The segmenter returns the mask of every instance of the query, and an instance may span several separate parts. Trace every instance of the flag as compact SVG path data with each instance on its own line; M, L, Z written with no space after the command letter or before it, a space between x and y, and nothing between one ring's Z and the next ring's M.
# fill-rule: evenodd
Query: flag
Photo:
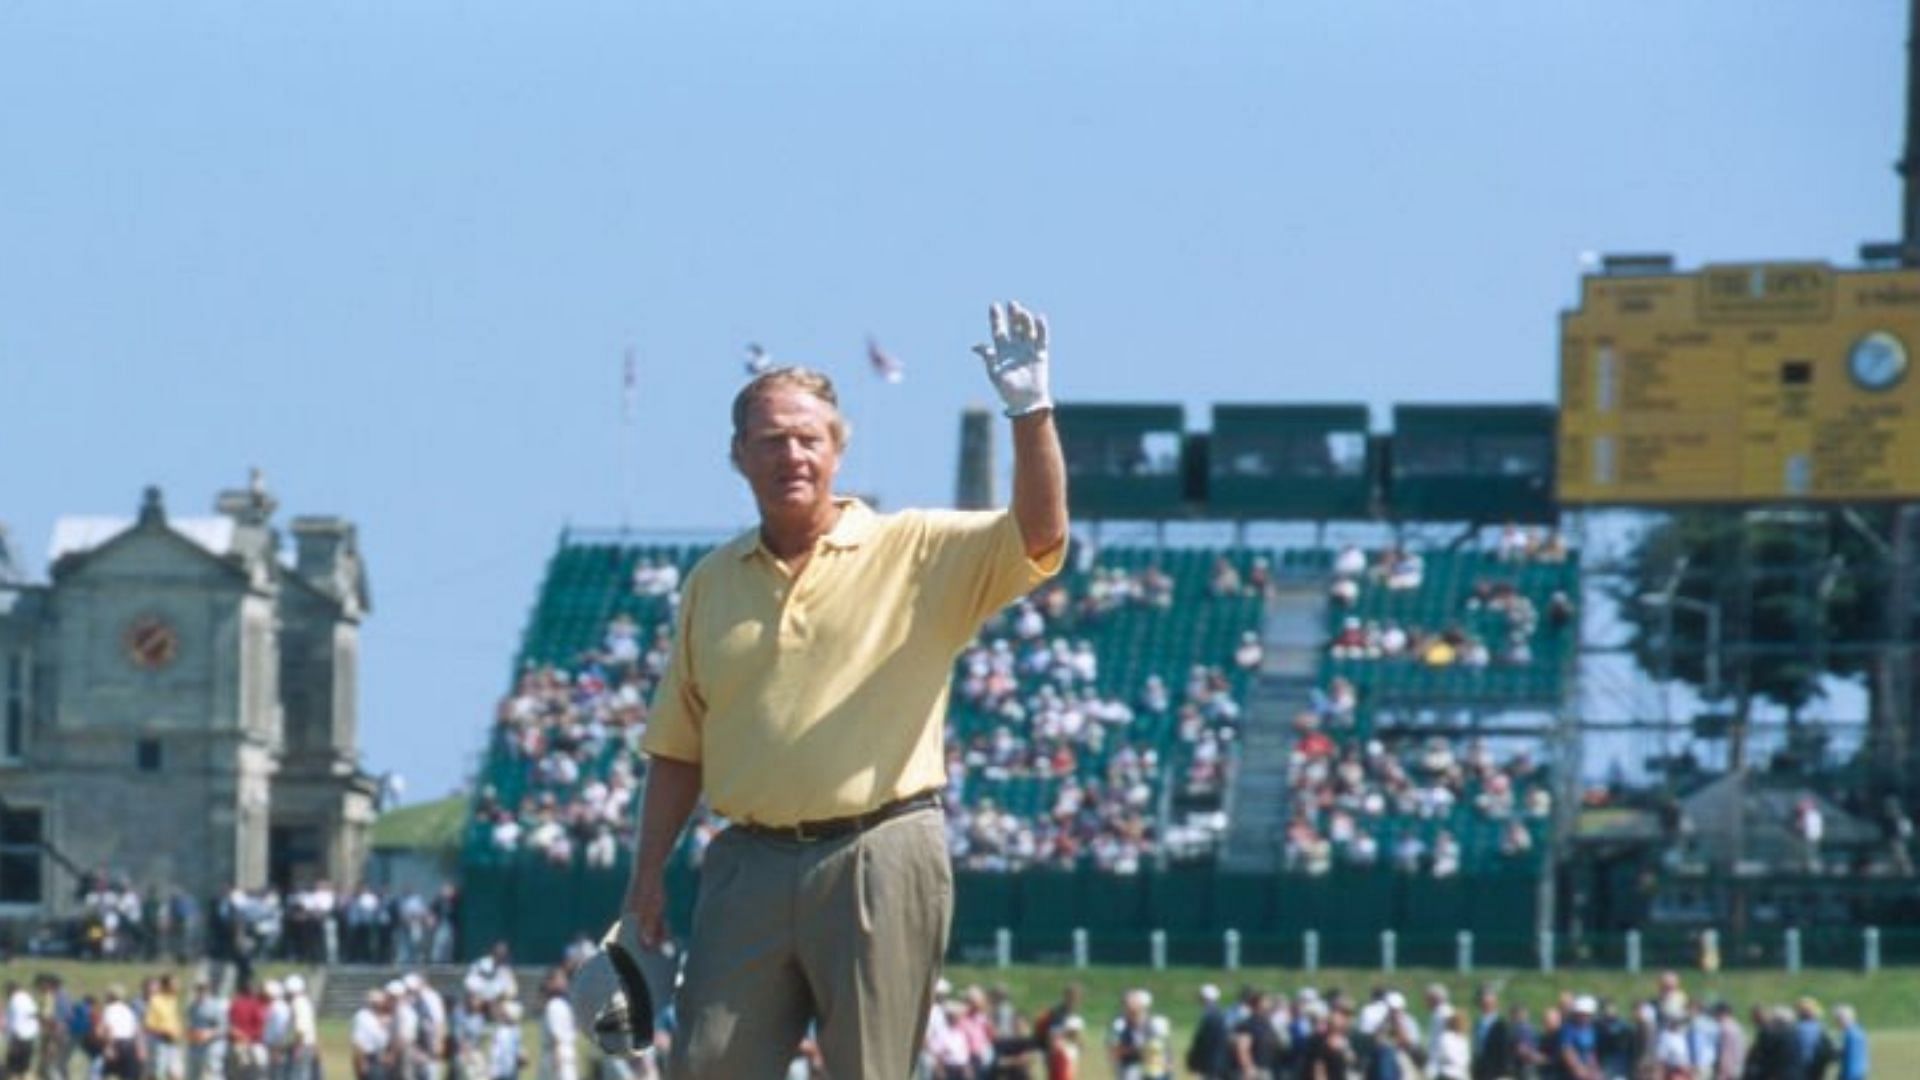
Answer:
M870 336L867 340L869 361L876 375L884 381L891 384L900 383L904 378L904 365L886 351Z
M774 364L771 356L766 349L756 342L749 342L745 347L746 357L745 366L748 376L756 376L770 369Z

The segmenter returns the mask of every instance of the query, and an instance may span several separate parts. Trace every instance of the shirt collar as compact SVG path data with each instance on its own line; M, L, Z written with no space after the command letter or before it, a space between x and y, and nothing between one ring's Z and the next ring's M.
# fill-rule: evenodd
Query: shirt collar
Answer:
M876 516L866 504L857 498L847 497L834 500L842 511L833 529L822 539L822 543L830 547L845 549L857 548L871 535L876 525Z
M876 515L862 500L852 497L835 497L834 502L842 511L834 527L818 541L823 546L838 549L851 549L859 547L872 533L877 523ZM736 558L744 560L756 554L765 554L769 559L773 556L765 548L760 529L755 527L746 531L732 543L732 553Z

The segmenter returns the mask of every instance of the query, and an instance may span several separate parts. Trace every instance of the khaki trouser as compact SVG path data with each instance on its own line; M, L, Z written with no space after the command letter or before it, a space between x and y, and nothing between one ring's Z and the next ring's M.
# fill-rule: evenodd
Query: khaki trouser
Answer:
M931 808L903 814L855 835L819 842L780 841L729 828L709 847L701 877L685 977L676 999L677 1026L667 1075L676 1080L734 1080L782 1076L811 1020L830 1075L837 1080L898 1080L913 1071L932 1007L932 986L947 946L953 887L941 811Z

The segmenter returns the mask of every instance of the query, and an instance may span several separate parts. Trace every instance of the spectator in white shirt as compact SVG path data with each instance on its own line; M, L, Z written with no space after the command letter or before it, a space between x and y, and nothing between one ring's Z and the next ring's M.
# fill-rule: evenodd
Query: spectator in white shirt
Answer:
M340 943L338 933L338 923L335 916L340 904L340 899L328 881L323 880L317 883L310 896L312 909L319 922L321 933L322 955L329 966L339 963Z
M611 828L605 823L601 823L597 828L594 836L585 847L584 858L586 865L592 868L604 869L614 866L617 858L617 840Z
M1434 1080L1469 1080L1470 1072L1471 1045L1467 1032L1467 1016L1450 1008L1443 1025L1437 1008L1435 1013L1432 1046L1428 1067L1429 1076Z
M1795 813L1795 824L1802 846L1805 871L1818 874L1822 868L1819 851L1824 835L1824 817L1817 801L1810 796L1802 796L1798 802Z
M365 1002L352 1016L350 1034L353 1070L356 1080L391 1080L391 1049L390 1006L385 994L379 987L368 991Z
M269 1055L269 1080L307 1080L307 1078L294 1078L292 1068L292 1054L295 1038L293 1010L287 998L284 984L278 980L269 980L265 987L269 1002L263 1032L263 1040Z
M318 1059L319 1049L315 1006L307 992L303 977L297 974L288 976L284 983L290 1015L291 1038L288 1051L288 1074L291 1080L316 1080L318 1073Z
M1357 578L1365 573L1367 566L1366 554L1356 545L1349 544L1342 547L1334 559L1333 570L1336 576L1347 578Z
M144 1052L140 1037L140 1021L126 999L126 990L115 984L107 992L98 1025L103 1044L102 1075L123 1080L139 1080L143 1072Z
M449 1018L445 1000L417 971L406 975L402 981L413 996L418 1014L417 1061L414 1073L423 1080L439 1080L443 1074Z
M491 1080L517 1080L527 1062L522 1049L520 1027L522 1012L518 1002L503 999L494 1006L495 1021L491 1031L489 1061Z
M965 1004L956 996L935 1007L941 1022L935 1026L930 1024L928 1035L930 1053L938 1070L935 1075L944 1078L971 1076L973 1067L972 1050L965 1028L961 1022L965 1014Z
M386 983L385 992L391 1008L392 1054L396 1076L411 1079L414 1075L414 1066L421 1024L421 1018L413 996L403 980L395 979Z
M1438 1061L1441 1054L1441 1045L1456 1011L1449 1001L1449 993L1445 985L1433 982L1425 989L1425 1000L1429 1010L1429 1041L1425 1051L1430 1063ZM1439 1072L1432 1072L1432 1076L1439 1077Z
M1503 528L1498 539L1496 547L1497 558L1503 562L1517 562L1525 560L1533 543L1527 531L1513 522L1508 522Z
M678 589L680 578L678 567L670 561L662 560L657 563L651 559L642 559L635 569L633 582L636 595L648 597L661 597L670 596Z
M518 998L518 985L511 962L509 949L505 942L497 942L490 953L491 965L491 976L488 988L488 997L493 1000L501 1000Z
M544 988L546 999L542 1014L540 1080L578 1080L575 1014L568 998L566 977L557 970L549 975Z
M9 981L6 985L6 1033L9 1038L5 1060L7 1080L20 1080L31 1072L36 1048L40 1039L41 1027L38 1005L31 992L17 983Z

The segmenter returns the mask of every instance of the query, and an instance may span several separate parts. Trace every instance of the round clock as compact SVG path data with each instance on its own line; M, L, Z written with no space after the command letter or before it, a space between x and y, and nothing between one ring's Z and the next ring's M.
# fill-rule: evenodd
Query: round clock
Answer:
M1884 391L1896 385L1904 378L1910 363L1908 352L1900 339L1892 333L1884 331L1873 331L1864 335L1855 342L1848 355L1848 371L1854 382L1863 389L1870 391Z
M135 666L144 670L156 671L170 665L177 656L179 649L179 637L177 631L162 617L149 615L137 618L128 625L122 640L128 657Z

